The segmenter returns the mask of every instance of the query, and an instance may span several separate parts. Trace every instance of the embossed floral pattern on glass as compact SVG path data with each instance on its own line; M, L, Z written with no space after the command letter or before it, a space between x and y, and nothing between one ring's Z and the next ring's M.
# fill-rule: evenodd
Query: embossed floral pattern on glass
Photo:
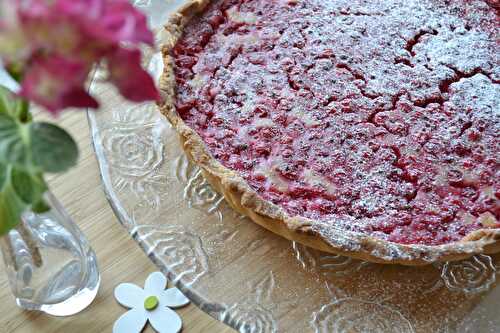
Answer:
M500 289L496 284L500 261L500 256L479 255L466 261L418 267L384 266L317 251L274 235L234 212L204 179L198 167L191 164L182 152L176 133L151 104L132 106L123 101L108 87L96 81L91 88L101 94L105 110L88 116L106 193L120 221L149 256L195 304L214 317L242 332L255 333L288 332L417 332L468 332L495 333L500 325ZM171 11L184 1L136 0L136 4L148 12L153 25L159 27ZM157 77L161 70L161 58L158 52L148 49L146 65ZM158 29L157 38L161 43L162 33Z

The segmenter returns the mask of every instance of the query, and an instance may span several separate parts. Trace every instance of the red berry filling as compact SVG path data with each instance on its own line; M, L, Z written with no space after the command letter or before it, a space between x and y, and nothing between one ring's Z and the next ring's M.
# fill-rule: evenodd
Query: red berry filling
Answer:
M177 110L186 123L201 136L213 156L229 169L235 170L264 198L284 208L288 213L334 224L348 230L358 231L398 243L435 245L459 240L472 231L483 228L499 228L500 125L499 118L500 81L498 18L494 9L486 1L362 0L214 0L202 15L189 23L173 51L177 88Z

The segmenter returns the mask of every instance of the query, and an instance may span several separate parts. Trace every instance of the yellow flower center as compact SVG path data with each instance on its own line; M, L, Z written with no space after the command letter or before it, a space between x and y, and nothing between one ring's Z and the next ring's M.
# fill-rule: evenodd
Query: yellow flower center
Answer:
M146 298L144 302L144 308L149 311L151 311L155 309L158 306L159 302L158 298L155 296L150 296Z

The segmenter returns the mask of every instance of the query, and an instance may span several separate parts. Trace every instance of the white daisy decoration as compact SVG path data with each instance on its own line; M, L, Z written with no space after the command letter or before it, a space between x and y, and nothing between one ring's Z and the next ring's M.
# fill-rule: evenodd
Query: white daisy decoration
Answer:
M142 331L148 320L156 331L162 333L178 333L182 327L182 321L178 314L174 312L171 308L178 308L186 305L190 302L177 288L164 289L167 287L167 279L161 272L154 272L146 280L144 290L133 283L123 283L117 286L114 291L115 297L119 304L131 309L118 318L113 327L113 333L138 333Z

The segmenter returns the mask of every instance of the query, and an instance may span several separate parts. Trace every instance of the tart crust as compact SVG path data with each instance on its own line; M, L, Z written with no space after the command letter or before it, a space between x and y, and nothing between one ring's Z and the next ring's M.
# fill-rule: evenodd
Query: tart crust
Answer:
M171 51L180 37L186 24L195 16L203 11L211 0L192 0L175 12L165 26L162 50L164 65L163 73L160 79L160 87L162 99L159 105L160 111L170 122L179 134L182 146L189 159L200 167L204 176L217 191L223 194L230 206L238 212L251 218L254 222L271 231L288 239L322 251L349 256L358 259L378 263L414 266L446 261L461 260L480 253L489 254L500 252L500 229L482 229L472 232L460 241L436 246L412 244L408 245L390 242L367 235L338 229L334 226L302 217L291 217L282 208L260 197L238 173L225 167L212 156L198 134L183 122L175 107L175 86L174 65Z

